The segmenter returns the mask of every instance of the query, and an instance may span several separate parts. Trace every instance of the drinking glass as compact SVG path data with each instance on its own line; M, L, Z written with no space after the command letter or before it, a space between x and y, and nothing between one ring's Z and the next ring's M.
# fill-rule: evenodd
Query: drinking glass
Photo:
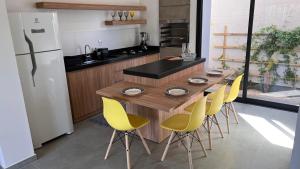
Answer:
M112 20L115 20L115 17L117 12L115 11L111 11Z
M128 20L129 12L130 11L126 11L125 10L124 15L126 19L126 22Z
M182 53L191 53L191 44L189 43L183 43L182 46Z
M132 21L133 19L133 18L135 15L135 11L130 11L130 16Z
M118 15L120 19L120 21L122 21L123 11L118 11Z

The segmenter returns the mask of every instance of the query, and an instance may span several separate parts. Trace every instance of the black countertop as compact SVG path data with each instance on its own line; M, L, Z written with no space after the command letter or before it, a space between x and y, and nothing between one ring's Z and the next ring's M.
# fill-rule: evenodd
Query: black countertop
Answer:
M147 51L143 51L143 52L140 51L138 46L134 47L132 47L119 49L111 50L110 49L109 54L107 57L99 59L93 59L96 61L91 63L87 64L84 63L85 59L85 55L69 56L65 56L64 59L66 71L67 72L75 71L102 65L109 64L117 62L136 58L141 57L148 55L156 54L160 52L159 47L155 46L149 46ZM133 50L137 53L133 54L129 52Z
M193 61L173 60L162 60L154 62L139 66L130 68L123 70L123 73L126 74L131 75L144 77L158 79L162 78L175 73L182 70L193 66L201 63L205 62L205 58L197 58Z

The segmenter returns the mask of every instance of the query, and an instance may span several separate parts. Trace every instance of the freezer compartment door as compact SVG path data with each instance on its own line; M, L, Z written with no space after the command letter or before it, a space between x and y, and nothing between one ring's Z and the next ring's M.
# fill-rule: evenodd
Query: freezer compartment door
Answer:
M35 78L35 86L33 83L31 76L32 65L30 55L25 55L17 56L17 60L26 106L31 130L34 144L36 148L41 146L41 144L54 138L66 133L71 133L73 129L69 98L66 78L62 52L60 51L53 51L55 52L39 53L35 55L36 59L37 67Z
M25 13L13 13L9 15L13 38L15 49L17 55L29 53L28 45L25 40L25 35L32 41L33 45L34 52L41 52L54 50L61 49L61 45L59 41L58 22L56 13L42 12L27 12Z

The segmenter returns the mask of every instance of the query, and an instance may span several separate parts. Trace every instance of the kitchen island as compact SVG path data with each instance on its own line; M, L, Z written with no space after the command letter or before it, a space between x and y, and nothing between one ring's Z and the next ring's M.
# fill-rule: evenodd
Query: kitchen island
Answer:
M123 70L125 77L125 81L121 82L97 91L96 93L101 96L112 98L125 102L127 113L136 114L144 117L150 119L150 124L142 128L141 130L144 137L155 142L159 143L169 136L169 132L160 128L160 125L163 121L172 116L179 113L184 113L184 108L191 104L204 95L204 91L213 85L222 81L228 76L232 74L232 71L224 71L223 75L218 77L208 76L206 75L203 64L204 59L196 59L195 61L185 62L181 60L173 59L175 60L162 60ZM172 97L165 94L166 89L171 87L181 87L189 90L189 94L181 97ZM144 93L142 95L131 97L123 95L122 90L129 87L139 87L144 89ZM209 79L207 83L202 85L193 85L188 83L187 79L191 77L201 77Z

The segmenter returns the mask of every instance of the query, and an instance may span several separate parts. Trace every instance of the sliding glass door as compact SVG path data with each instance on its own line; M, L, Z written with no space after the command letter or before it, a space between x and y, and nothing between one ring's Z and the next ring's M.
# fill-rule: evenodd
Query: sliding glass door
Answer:
M232 69L236 72L233 76L227 79L226 84L228 81L230 85L236 77L244 72L245 59L246 53L245 47L247 42L248 21L249 15L249 8L250 0L243 0L242 2L239 0L212 0L211 16L211 20L210 51L208 63L208 68L213 69ZM216 85L211 89L213 90L220 86ZM242 89L240 92L240 97L242 94Z
M212 0L211 15L210 51L207 67L211 69L232 69L237 73L229 79L227 79L230 85L237 75L244 73L245 77L240 93L239 101L249 103L288 110L297 111L300 104L300 9L300 0L238 0Z
M285 106L299 106L300 102L300 51L300 4L299 0L255 0L255 8L252 19L253 23L253 27L250 52L249 68L247 89L247 98L270 102L273 104L277 104Z

